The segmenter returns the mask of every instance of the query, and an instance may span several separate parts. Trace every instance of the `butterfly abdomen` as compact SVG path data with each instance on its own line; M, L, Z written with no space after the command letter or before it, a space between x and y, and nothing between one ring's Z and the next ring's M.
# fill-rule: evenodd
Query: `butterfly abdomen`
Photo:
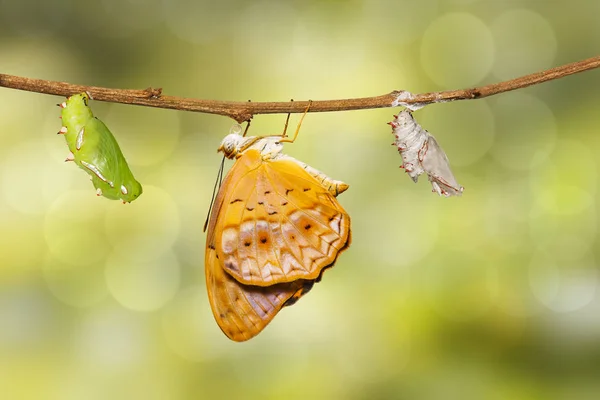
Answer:
M293 161L299 165L310 175L326 189L330 193L335 196L339 195L348 189L349 185L341 181L335 180L331 178L322 172L311 166L290 156L285 155L281 155L278 159Z

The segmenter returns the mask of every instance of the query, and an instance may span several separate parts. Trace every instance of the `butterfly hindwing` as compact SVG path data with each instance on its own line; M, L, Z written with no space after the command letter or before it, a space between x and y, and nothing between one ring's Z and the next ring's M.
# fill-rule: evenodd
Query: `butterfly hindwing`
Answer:
M277 284L265 287L246 285L241 284L223 270L216 258L216 251L212 249L207 249L206 264L211 267L206 269L206 280L212 311L217 322L222 331L231 339L235 341L245 341L255 336L262 331L275 316L282 307L292 304L312 287L313 282L300 280L294 282Z

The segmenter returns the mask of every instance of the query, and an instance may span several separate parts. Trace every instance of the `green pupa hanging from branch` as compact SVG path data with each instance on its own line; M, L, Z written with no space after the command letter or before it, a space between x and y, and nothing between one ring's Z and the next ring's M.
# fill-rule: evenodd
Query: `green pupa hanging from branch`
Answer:
M88 103L91 97L88 93L81 93L70 96L67 101L58 105L62 108L62 127L58 133L64 135L70 152L65 161L72 161L89 174L98 196L103 196L109 199L116 200L120 199L125 203L133 201L142 194L142 186L134 177L120 148L114 136L102 121L93 115Z

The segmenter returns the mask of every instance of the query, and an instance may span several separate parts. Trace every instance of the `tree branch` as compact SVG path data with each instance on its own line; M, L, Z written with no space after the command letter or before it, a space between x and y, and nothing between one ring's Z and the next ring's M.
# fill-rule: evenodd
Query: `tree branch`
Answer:
M278 102L239 102L193 99L162 95L162 89L149 88L142 90L115 89L71 84L64 82L52 81L0 74L0 87L9 88L54 95L67 96L85 91L89 92L94 100L197 112L216 114L230 117L239 122L249 120L254 114L296 113L303 113L308 105L308 101ZM416 109L432 103L477 99L537 84L600 67L600 55L591 58L502 82L469 89L414 94L404 91L395 91L379 96L362 98L316 101L311 101L310 112L344 111L362 109L370 109L401 106Z

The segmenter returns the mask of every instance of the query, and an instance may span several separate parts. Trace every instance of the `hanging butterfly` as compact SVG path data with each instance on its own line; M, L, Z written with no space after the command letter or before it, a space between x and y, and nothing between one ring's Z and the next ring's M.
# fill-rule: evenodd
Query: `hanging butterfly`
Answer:
M304 163L282 153L283 142L294 142L299 130L302 119L292 140L284 136L245 137L235 132L224 138L218 150L235 162L220 188L214 204L207 233L205 268L208 295L214 317L222 331L233 341L245 341L260 333L282 308L293 304L311 289L315 282L319 282L325 270L333 265L340 253L348 247L351 241L350 218L335 197L349 188L347 184L334 180Z
M133 201L142 194L142 186L134 177L124 157L116 140L104 123L94 116L88 104L90 96L87 92L70 96L67 101L58 105L62 108L61 118L63 125L58 133L64 135L70 151L66 161L74 161L78 166L89 174L98 196L102 195L110 199L121 199L124 203Z

